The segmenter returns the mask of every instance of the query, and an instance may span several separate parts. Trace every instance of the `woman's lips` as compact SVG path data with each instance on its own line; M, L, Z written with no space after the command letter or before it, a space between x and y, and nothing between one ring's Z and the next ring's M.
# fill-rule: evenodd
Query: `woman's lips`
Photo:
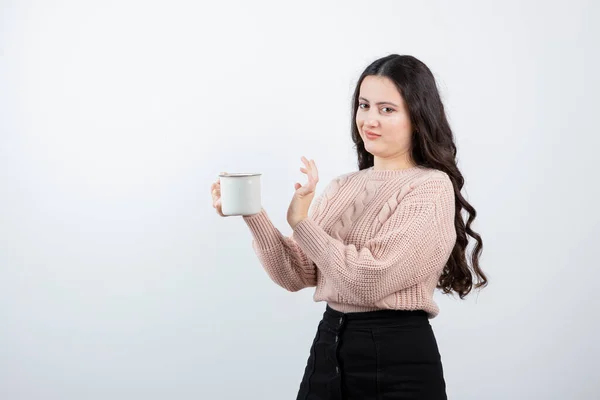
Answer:
M365 132L366 137L369 139L373 140L378 138L382 135L378 135L367 131L368 132Z

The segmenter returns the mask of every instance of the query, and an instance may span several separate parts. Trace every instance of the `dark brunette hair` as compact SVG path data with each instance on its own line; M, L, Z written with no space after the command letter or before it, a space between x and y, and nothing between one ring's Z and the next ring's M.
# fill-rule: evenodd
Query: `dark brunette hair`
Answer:
M455 223L457 238L455 246L436 286L445 293L457 292L462 300L473 289L473 274L479 279L474 288L487 287L487 278L479 266L479 260L483 247L481 236L470 228L477 212L462 195L461 190L464 184L464 179L456 164L456 149L452 131L449 125L433 74L424 63L412 56L392 54L375 61L368 66L360 76L353 95L352 104L351 134L357 153L359 171L374 166L374 156L366 151L355 121L359 103L360 87L366 76L388 77L395 85L406 103L413 129L411 157L413 161L422 166L440 170L448 174L454 187L456 208ZM475 239L476 243L471 254L471 270L468 264L466 253L468 242L468 235ZM464 208L468 214L466 225L461 215Z

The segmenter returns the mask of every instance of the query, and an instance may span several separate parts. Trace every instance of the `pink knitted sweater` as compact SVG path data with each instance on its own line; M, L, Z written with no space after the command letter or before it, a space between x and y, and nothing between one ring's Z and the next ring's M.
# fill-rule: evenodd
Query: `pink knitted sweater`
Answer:
M419 309L427 311L430 319L436 317L440 310L432 297L438 280L455 244L456 234L454 223L455 200L453 187L448 175L441 171L418 166L402 170L376 170L372 167L342 175L331 181L312 203L308 218L298 223L290 237L284 236L273 224L263 208L260 213L243 217L253 236L253 248L265 270L275 283L290 291L296 291L308 287L316 287L313 301L326 301L333 309L344 312L374 311L380 309Z

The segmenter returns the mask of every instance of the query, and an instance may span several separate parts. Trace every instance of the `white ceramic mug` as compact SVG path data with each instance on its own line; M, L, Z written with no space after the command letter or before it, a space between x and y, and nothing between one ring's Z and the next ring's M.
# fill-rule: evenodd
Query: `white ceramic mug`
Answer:
M262 207L261 196L261 188L260 173L228 173L219 175L220 179L221 197L222 213L229 216L238 215L250 215L259 213Z

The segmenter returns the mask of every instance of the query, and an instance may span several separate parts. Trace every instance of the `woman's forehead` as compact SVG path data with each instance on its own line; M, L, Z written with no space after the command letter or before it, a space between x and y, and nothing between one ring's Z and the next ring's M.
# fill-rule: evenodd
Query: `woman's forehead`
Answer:
M391 102L397 104L401 104L403 101L402 97L394 83L388 77L367 76L361 84L359 96L372 103L385 102Z

